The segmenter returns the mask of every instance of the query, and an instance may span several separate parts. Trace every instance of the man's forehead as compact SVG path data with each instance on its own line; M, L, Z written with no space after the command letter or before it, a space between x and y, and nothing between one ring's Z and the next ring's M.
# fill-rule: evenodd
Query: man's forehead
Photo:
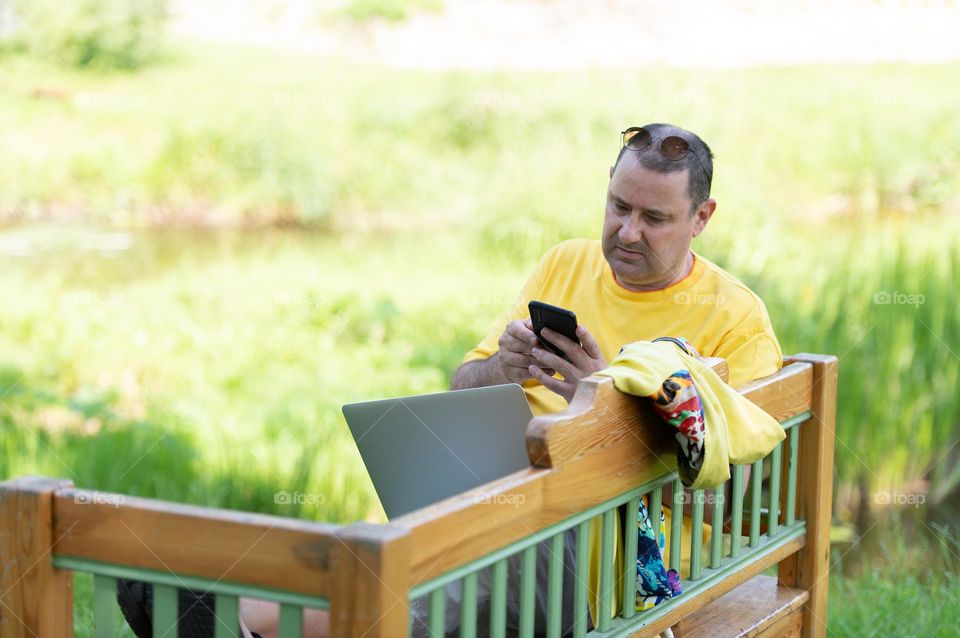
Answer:
M630 204L648 206L654 203L662 207L682 207L691 205L687 190L689 170L685 168L677 171L665 173L646 168L634 157L625 158L617 166L609 184L609 191L612 196L623 200ZM643 199L648 201L639 202L635 199Z

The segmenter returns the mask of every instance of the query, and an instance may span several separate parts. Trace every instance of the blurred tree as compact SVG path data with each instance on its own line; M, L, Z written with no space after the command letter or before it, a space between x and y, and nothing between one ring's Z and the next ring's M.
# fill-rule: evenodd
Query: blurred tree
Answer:
M4 17L2 23L14 45L34 55L49 59L68 67L89 67L113 69L133 69L142 65L155 53L162 39L163 27L167 14L167 0L72 0L66 3L55 0L0 0L0 12Z

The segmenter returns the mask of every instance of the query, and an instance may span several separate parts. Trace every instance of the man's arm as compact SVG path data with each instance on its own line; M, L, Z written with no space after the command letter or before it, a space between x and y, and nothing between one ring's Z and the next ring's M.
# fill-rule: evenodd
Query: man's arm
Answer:
M509 321L498 341L498 349L488 359L466 362L456 371L451 382L451 390L472 388L509 383L522 384L531 378L530 366L538 362L530 353L537 341L530 318Z
M451 390L482 387L509 383L508 379L504 376L499 361L499 351L486 359L470 361L461 365L454 374L451 383Z

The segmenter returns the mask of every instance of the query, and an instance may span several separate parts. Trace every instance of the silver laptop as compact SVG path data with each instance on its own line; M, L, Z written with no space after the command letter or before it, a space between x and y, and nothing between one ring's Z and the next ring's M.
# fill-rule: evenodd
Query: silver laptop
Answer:
M342 411L388 519L394 518L529 466L525 442L526 428L532 414L521 386L516 383L494 386L348 404L343 406Z

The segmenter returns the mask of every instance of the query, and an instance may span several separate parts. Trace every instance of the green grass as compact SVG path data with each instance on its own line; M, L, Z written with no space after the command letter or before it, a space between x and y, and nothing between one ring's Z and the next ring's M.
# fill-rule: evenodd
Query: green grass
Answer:
M830 635L858 637L891 636L946 637L955 635L960 618L960 540L955 529L915 521L911 526L897 514L884 514L877 522L872 539L877 547L867 552L850 552L843 554L834 547L828 617Z

